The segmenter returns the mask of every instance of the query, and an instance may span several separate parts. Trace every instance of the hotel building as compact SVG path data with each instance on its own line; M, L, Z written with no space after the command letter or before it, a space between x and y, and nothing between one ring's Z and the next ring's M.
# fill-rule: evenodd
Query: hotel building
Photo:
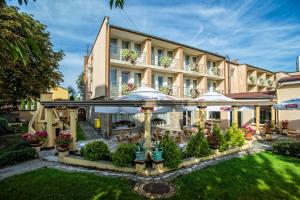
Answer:
M275 99L275 91L278 79L288 75L283 73L278 75L273 72L247 64L241 64L235 61L229 61L225 56L221 55L166 39L121 27L109 24L109 18L105 17L102 23L95 41L89 54L84 59L84 66L85 100L100 99L113 99L131 90L140 86L148 86L154 88L179 99L191 99L199 97L207 92L218 92L235 99L249 99L253 100L258 99ZM165 126L169 126L173 128L182 128L182 126L194 124L197 120L197 111L187 111L180 113L153 114L152 118L159 118L163 119ZM114 124L121 120L135 121L135 127L143 122L142 115L101 114L102 131L105 133L110 129L115 129L108 124ZM227 127L230 123L231 117L231 112L209 112L208 110L206 117L210 120L218 121L223 128ZM255 115L255 110L250 109L247 111L239 112L239 125L254 123ZM261 123L270 120L270 107L261 109ZM88 112L88 118L92 122L98 115L93 112L93 107Z

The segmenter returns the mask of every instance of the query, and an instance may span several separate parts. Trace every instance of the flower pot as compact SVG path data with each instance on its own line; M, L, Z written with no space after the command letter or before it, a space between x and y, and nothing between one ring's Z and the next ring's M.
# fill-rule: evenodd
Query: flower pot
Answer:
M38 142L40 143L31 143L29 144L33 147L39 147L43 145L43 142Z
M267 133L266 136L266 140L272 140L272 133Z
M140 161L144 161L145 159L145 151L137 151L136 153L135 151L136 159L134 160Z
M60 152L64 152L69 151L69 149L70 145L68 144L62 144L57 146L57 150Z
M246 133L245 135L245 139L248 140L252 140L252 134L250 133Z
M152 156L153 160L158 161L164 159L162 158L163 150L155 150L153 151L152 152Z

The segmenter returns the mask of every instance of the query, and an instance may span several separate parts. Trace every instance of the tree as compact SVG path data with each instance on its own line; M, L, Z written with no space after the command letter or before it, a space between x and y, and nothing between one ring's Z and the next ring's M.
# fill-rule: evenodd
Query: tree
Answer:
M4 7L0 8L0 74L0 104L11 104L21 99L30 98L39 98L40 93L58 85L62 80L62 75L59 69L59 61L61 61L64 55L62 51L57 52L53 50L53 46L50 40L50 36L45 26L35 19L30 15L21 12L15 7L5 5Z
M82 99L84 94L84 76L83 71L78 77L76 81L77 87L77 88L79 95L80 99Z
M110 6L111 10L114 4L115 8L119 7L119 8L123 9L124 4L124 0L109 0L109 1Z
M75 100L75 99L77 95L76 91L72 86L68 86L67 88L69 92L69 100Z

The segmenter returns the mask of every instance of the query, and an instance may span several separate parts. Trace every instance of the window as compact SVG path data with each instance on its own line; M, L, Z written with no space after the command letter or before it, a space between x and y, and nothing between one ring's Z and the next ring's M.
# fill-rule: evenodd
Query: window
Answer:
M208 91L212 92L216 90L216 82L212 81L208 81L207 84Z
M236 69L232 68L230 70L230 77L235 77L235 70Z
M162 123L163 125L168 124L168 113L152 113L152 120L155 119L160 119L164 121L166 123Z
M117 54L117 39L111 38L110 41L110 53L113 54Z
M141 52L142 48L141 44L135 43L134 46L134 50L138 52L139 54Z
M207 67L209 68L216 67L216 62L211 61L207 61Z
M186 55L185 56L185 66L188 66L190 63L190 56Z
M158 81L158 88L162 87L163 85L163 76L159 76L157 77Z
M154 65L155 65L155 51L154 47L151 47L151 64Z
M168 77L167 79L167 83L169 87L172 87L173 85L173 78L172 77Z
M185 82L185 86L186 88L190 88L190 83L191 85L190 79L186 79Z
M221 119L220 116L220 112L218 111L210 111L209 114L209 119L212 120L220 120Z
M110 84L113 85L117 85L117 70L115 69L111 69L110 72Z
M167 57L172 58L173 58L173 54L172 56L173 52L171 51L167 51Z
M160 49L157 50L158 54L158 63L159 67L161 64L160 59L163 55L163 51Z
M140 87L141 85L141 73L134 73L134 82L136 86Z
M197 80L193 80L193 87L194 89L197 88L197 87L198 83L197 85Z
M129 44L131 44L127 41L122 41L122 49L129 49Z
M197 63L197 61L196 57L192 57L192 61L193 63Z
M129 80L130 73L128 72L124 72L123 70L122 74L121 79L122 77L122 84L127 84Z
M155 83L156 79L155 81L155 75L152 75L152 81L151 79L152 88L155 88Z

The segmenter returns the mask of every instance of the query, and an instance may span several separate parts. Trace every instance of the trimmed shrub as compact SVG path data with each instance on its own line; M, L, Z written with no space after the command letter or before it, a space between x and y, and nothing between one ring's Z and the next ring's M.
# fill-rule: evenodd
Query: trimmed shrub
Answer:
M104 142L100 141L96 141L91 143L90 143L84 146L82 150L81 149L82 156L83 154L84 159L89 160L95 161L98 160L109 160L110 158L110 152L108 146Z
M37 153L36 153L35 149L26 147L26 148L16 150L5 152L0 155L0 167L2 167L8 165L16 164L16 163L25 161L30 160L35 158Z
M199 129L197 134L193 136L189 142L188 142L186 150L186 155L189 157L201 157L209 155L211 151L209 144L207 139L205 138L203 129Z
M273 152L283 155L288 155L294 157L300 158L300 142L292 141L279 141L274 143L273 144Z
M120 144L117 149L115 153L113 153L112 157L112 161L115 166L122 167L129 167L133 165L133 162L135 158L135 154L136 146L133 144Z
M163 152L162 156L164 160L164 165L172 169L175 168L179 167L178 166L182 161L182 153L181 151L175 142L169 136L164 136L160 142L160 145L163 150Z
M8 129L9 129L8 125L8 121L4 118L0 117L0 135L5 134L7 134Z
M224 148L239 146L242 146L245 142L244 135L242 131L238 127L236 124L233 124L232 126L227 129L225 134L224 137L225 141Z
M212 133L207 137L210 147L216 149L220 149L218 150L223 151L225 148L225 142L224 135L223 135L221 130L219 126L215 125L214 125Z

